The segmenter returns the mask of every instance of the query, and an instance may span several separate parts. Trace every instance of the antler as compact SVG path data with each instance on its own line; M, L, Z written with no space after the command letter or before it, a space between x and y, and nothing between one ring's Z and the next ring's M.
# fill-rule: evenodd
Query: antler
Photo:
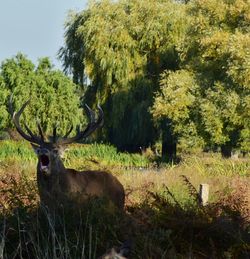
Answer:
M63 139L60 139L56 142L60 145L62 145L69 144L75 142L79 140L87 137L92 133L98 128L102 126L104 122L103 113L103 111L99 105L97 106L99 114L99 115L96 121L95 117L95 113L90 109L88 105L85 104L86 112L87 115L89 119L89 123L86 128L85 130L79 131L78 129L78 132L76 136L69 138L67 138L72 129L72 127L70 130L64 137Z
M32 132L25 123L25 127L29 135L26 134L22 129L19 122L20 118L21 115L28 104L29 104L30 100L26 101L22 106L20 110L16 113L17 112L13 112L13 97L12 94L9 100L9 111L12 117L13 121L14 124L17 130L22 137L30 142L40 145L44 143L44 141L40 125L37 127L39 127L39 131L41 134L41 138L32 133Z
M56 126L53 130L53 143L60 145L63 145L72 143L79 140L87 137L98 128L102 126L104 121L103 116L103 112L100 106L99 105L97 106L99 114L98 118L96 120L95 117L95 113L90 109L88 105L85 105L87 115L90 121L85 130L80 131L78 128L78 132L75 137L67 138L68 136L71 132L73 128L73 126L72 126L62 139L56 137ZM29 104L30 100L29 100L23 104L21 108L17 113L13 112L12 95L11 96L9 102L9 111L12 117L15 126L17 130L22 137L30 142L35 143L39 145L46 144L44 143L50 144L44 141L44 135L42 129L39 123L37 123L38 129L41 137L36 136L28 127L26 124L24 124L25 128L28 133L27 135L21 128L19 120L21 115L28 104Z

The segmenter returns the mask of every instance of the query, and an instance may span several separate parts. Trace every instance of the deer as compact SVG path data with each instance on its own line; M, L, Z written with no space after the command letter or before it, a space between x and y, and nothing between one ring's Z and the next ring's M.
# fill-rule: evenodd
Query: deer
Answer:
M95 170L78 171L70 168L65 168L61 157L65 146L78 141L84 139L90 135L98 128L102 126L104 121L103 117L103 112L100 106L98 106L98 116L96 119L96 113L85 104L86 113L89 122L86 128L81 131L79 127L74 137L68 137L73 129L73 125L63 137L57 136L57 127L53 127L53 136L46 138L41 126L37 121L37 125L39 134L32 132L25 122L23 123L24 129L20 125L20 117L30 101L30 99L23 104L18 112L13 112L12 95L9 102L9 110L15 127L18 133L26 140L30 142L38 158L37 169L37 181L38 191L40 198L40 204L50 209L60 206L72 206L80 208L92 198L105 199L111 205L123 211L124 206L125 194L123 186L117 178L107 171Z

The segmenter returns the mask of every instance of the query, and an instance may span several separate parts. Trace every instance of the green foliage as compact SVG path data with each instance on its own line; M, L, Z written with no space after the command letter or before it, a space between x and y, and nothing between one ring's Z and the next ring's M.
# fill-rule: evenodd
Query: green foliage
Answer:
M201 97L197 102L200 110L198 123L200 123L200 133L208 144L223 145L225 144L235 148L240 148L244 150L249 150L249 135L250 125L247 116L248 111L246 101L250 97L249 86L250 75L249 70L250 59L249 52L249 20L250 10L248 1L241 0L216 2L218 1L210 0L205 2L197 0L190 5L188 10L192 18L190 29L187 38L189 42L186 60L188 67L192 69L199 77L199 82L200 87L199 94Z
M161 76L160 85L160 90L156 94L153 105L151 111L154 119L157 123L161 122L165 118L171 120L171 126L174 133L178 137L178 141L187 147L201 146L202 142L198 134L198 131L196 123L197 109L197 102L199 99L198 85L195 77L192 73L186 70L178 70L174 72L169 71L165 71Z
M84 66L83 60L85 53L85 48L82 43L82 39L77 31L79 26L83 25L88 16L88 12L74 13L73 11L69 13L67 21L65 24L65 40L66 42L65 47L61 47L58 54L62 61L63 62L64 70L67 74L72 74L74 83L79 84L82 86L84 85L85 77L84 70L85 64Z
M199 0L190 2L187 6L187 13L189 16L189 28L186 35L186 39L179 49L179 53L182 69L174 72L167 71L162 74L162 78L160 82L160 91L156 94L153 107L151 111L155 120L158 121L165 117L171 120L173 129L175 133L189 141L190 137L197 137L202 138L206 145L211 146L226 146L230 148L237 148L247 151L250 147L250 140L249 135L250 125L249 121L248 106L250 93L249 88L250 72L249 39L249 8L246 1L216 1L212 0L206 1ZM193 145L193 140L189 143Z
M118 152L116 148L110 145L98 144L91 144L93 145L78 146L80 145L74 146L67 151L64 157L65 161L68 166L76 166L76 164L80 164L78 169L88 169L89 166L98 168L107 167L109 168L114 166L119 167L147 167L150 165L150 161L144 156L137 154L130 154L126 153Z
M103 80L100 86L105 94L107 91L106 87L110 88L110 87L114 88L125 84L132 79L134 79L137 74L137 70L140 68L144 58L139 55L138 50L137 43L130 34L127 28L128 15L120 2L103 1L101 2L93 2L90 6L90 15L85 24L79 27L78 31L84 40L84 44L86 48L85 60L86 68L86 73L89 77L89 78L95 82L99 79Z
M186 26L186 22L184 14L184 6L170 0L158 1L147 1L131 0L129 1L92 1L87 10L70 17L67 21L65 47L62 49L74 52L76 46L70 40L70 31L74 32L75 37L82 41L82 48L77 52L77 56L81 59L85 66L83 73L91 79L91 85L87 89L85 100L89 100L94 103L101 101L104 105L106 121L103 132L107 141L113 143L120 149L134 151L138 151L140 147L150 146L155 140L156 130L152 122L152 117L148 110L152 104L153 93L158 87L158 80L161 72L166 68L175 69L178 65L177 50L181 44ZM64 66L74 71L81 68L68 58ZM67 57L66 52L61 52L61 58L65 61Z
M8 117L8 113L7 108L5 104L8 96L8 91L5 86L5 83L2 77L0 75L0 131L3 130L1 129L7 125Z
M142 80L144 79L133 82L133 86L128 90L120 91L112 95L112 109L111 111L112 119L110 123L112 128L111 135L112 141L120 150L139 151L139 147L149 146L152 142L155 136L155 134L152 122L152 118L148 111L151 104L150 98L152 95L153 86L149 80Z
M102 139L116 145L119 149L137 151L141 147L146 147L154 143L161 135L165 146L170 145L175 145L177 137L179 143L185 141L190 146L203 144L210 147L222 146L249 151L250 136L249 105L250 63L249 48L250 44L249 31L250 8L248 0L217 1L213 0L177 1L166 0L152 1L126 0L114 1L105 0L101 1L91 1L87 10L71 15L66 22L65 45L61 50L60 56L64 62L65 69L72 72L78 81L86 75L91 81L91 85L86 88L85 100L95 105L100 101L105 111L106 123L103 131ZM74 62L77 56L79 62Z
M35 153L33 151L28 143L23 141L21 142L15 142L10 140L0 141L0 151L1 149L0 156L0 162L7 161L13 159L13 158L18 161L31 161L35 159L36 157Z
M48 134L52 134L52 130L55 125L59 123L58 132L60 134L65 133L71 124L75 125L80 123L82 116L79 107L79 97L77 96L76 87L68 77L58 70L54 70L48 58L40 59L37 68L22 54L17 54L14 58L5 60L2 64L0 69L1 83L1 94L3 97L1 100L1 108L4 112L0 115L3 117L1 125L1 129L12 127L10 116L7 116L7 110L10 94L13 93L13 102L14 110L17 111L25 101L30 100L30 104L24 112L24 117L27 123L33 131L37 131L36 120L39 121L44 131Z
M160 92L158 92L154 100L154 104L152 109L152 113L155 119L158 120L162 119L164 117L170 118L174 123L174 127L178 127L178 123L182 122L190 118L191 108L193 108L196 100L196 96L195 95L198 87L193 76L188 71L182 70L177 70L176 72L166 71L162 76L160 83ZM174 130L178 132L178 128Z
M200 110L201 108L202 122L203 127L204 125L204 130L208 135L210 139L206 141L211 141L211 143L222 144L231 141L235 141L232 134L235 134L236 130L240 128L242 124L240 115L238 112L240 102L240 98L235 91L224 85L220 83L216 83L215 87L206 91L206 98L201 99ZM236 142L234 145L238 144Z

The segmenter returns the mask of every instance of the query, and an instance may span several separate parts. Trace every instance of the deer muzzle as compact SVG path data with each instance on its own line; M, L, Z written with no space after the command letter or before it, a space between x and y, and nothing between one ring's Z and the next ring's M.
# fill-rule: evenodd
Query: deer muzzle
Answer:
M39 163L40 171L45 173L48 174L49 174L49 170L50 160L48 155L44 154L43 154L39 156Z

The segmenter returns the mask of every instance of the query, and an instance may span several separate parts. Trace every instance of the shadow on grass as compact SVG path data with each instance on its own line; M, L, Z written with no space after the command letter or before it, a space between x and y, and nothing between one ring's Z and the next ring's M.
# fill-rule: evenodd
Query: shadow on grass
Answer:
M125 212L112 212L103 207L101 201L92 202L80 211L73 210L67 211L62 209L51 215L47 210L38 207L35 183L26 179L17 179L5 177L5 179L1 179L0 244L0 258L98 258L109 248L120 245L124 241L129 239L132 243L132 250L129 258L167 258L171 259L178 258L230 258L245 259L250 257L250 247L249 204L246 204L244 187L239 187L237 191L227 195L221 195L217 202L204 207L199 205L197 194L191 183L186 179L184 183L188 188L190 200L184 204L177 201L167 186L163 186L161 194L145 190L140 203L127 205ZM28 185L30 189L28 196L27 191Z
M119 244L122 234L120 230L123 218L121 214L114 214L108 213L99 207L98 204L93 204L81 212L72 211L58 210L56 214L51 214L44 208L33 209L29 208L16 208L10 215L1 215L1 233L3 258L96 258L106 251L107 247L113 246L113 244Z

